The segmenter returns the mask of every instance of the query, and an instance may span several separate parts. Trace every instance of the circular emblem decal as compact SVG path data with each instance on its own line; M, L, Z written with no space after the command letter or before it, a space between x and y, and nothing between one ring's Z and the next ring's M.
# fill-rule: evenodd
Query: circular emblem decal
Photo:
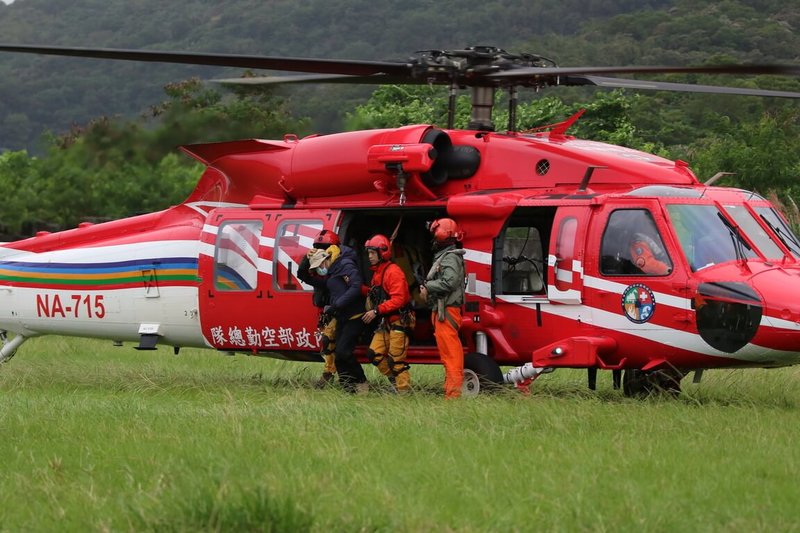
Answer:
M643 323L648 321L654 314L656 304L653 292L647 286L640 284L634 284L626 288L622 295L622 308L625 315L628 319L635 323Z

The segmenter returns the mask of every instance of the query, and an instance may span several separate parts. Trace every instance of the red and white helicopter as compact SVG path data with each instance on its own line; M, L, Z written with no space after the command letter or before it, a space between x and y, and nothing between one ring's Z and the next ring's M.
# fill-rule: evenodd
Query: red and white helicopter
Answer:
M27 338L48 334L94 337L138 343L137 348L200 347L308 361L318 360L317 316L308 287L296 277L297 266L320 230L330 229L358 249L373 233L396 234L395 257L408 274L431 265L429 221L445 215L456 220L463 230L467 275L462 337L466 349L467 387L475 391L485 382L509 383L525 389L538 375L560 367L589 369L589 387L595 388L597 369L612 370L614 385L633 397L661 388L677 391L685 374L720 367L776 367L800 363L800 242L774 206L754 192L702 184L685 163L613 145L574 138L566 132L577 116L535 133L517 133L514 122L517 88L583 85L800 98L800 93L632 80L598 75L654 73L800 74L799 67L730 65L715 67L560 67L540 56L511 54L491 47L422 52L406 62L355 61L0 44L0 51L98 58L229 66L311 73L277 80L284 82L444 84L451 88L451 123L445 128L425 125L273 140L252 139L184 146L182 150L207 166L193 193L183 203L160 212L36 236L0 246L0 361L7 361ZM418 309L418 326L408 355L411 363L439 363L425 311ZM452 108L458 88L472 89L473 111L468 130L452 129ZM510 123L506 132L495 131L491 117L494 92L508 88ZM503 375L500 365L514 367Z

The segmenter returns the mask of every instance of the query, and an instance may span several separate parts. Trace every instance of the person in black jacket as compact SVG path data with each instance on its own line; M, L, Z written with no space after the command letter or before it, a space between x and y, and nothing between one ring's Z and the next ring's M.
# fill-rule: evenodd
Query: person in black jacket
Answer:
M312 303L317 308L319 313L317 327L319 338L320 352L324 365L322 374L314 386L319 389L323 388L333 381L336 373L335 356L335 348L336 344L335 337L337 321L333 315L324 313L324 308L331 302L327 287L323 284L314 285L312 278L324 279L324 276L318 275L317 270L310 267L310 263L315 255L324 254L324 250L316 249L311 249L298 266L298 271L297 275L300 280L307 284L314 286L312 298Z
M312 278L325 279L316 270L311 268L310 261L314 255L328 249L332 245L340 245L339 235L332 231L324 229L314 239L313 246L303 258L298 266L297 277L305 283L314 287L312 298L312 304L319 309L318 328L320 339L320 353L324 363L323 373L315 384L315 388L323 388L333 380L336 373L335 356L335 337L337 322L334 316L323 312L325 306L330 303L330 296L325 284L313 284Z
M316 270L319 276L310 278L309 283L316 288L324 286L329 294L329 304L325 306L324 313L333 315L337 320L336 334L335 363L339 376L339 382L346 391L353 393L367 391L366 376L354 353L355 346L364 328L364 324L361 319L365 308L365 302L361 292L363 282L355 251L347 246L331 245L321 253L316 253L311 257L309 267Z

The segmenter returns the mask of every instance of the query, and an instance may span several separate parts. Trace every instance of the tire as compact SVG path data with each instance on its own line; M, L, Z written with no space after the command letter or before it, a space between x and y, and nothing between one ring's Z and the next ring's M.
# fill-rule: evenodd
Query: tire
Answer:
M670 369L659 370L654 372L652 377L656 390L665 394L675 397L679 396L681 392L681 381L684 375L683 373L675 369L670 368Z
M681 392L680 382L683 377L683 373L673 369L658 370L650 372L646 372L636 369L629 369L624 371L623 378L623 392L625 396L630 397L643 398L655 393L665 394L676 398Z
M466 396L472 396L476 395L482 391L490 391L498 388L504 383L502 372L498 364L490 356L476 352L470 352L465 354L464 361L465 374L464 385L462 389L462 394Z
M623 381L622 385L624 397L643 398L649 395L652 390L652 385L646 373L638 369L626 369L623 374Z

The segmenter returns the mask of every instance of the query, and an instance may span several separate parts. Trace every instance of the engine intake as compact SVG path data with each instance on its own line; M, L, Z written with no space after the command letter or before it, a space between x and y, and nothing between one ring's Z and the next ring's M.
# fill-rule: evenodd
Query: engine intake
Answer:
M436 153L434 157L435 161L432 167L426 172L421 175L423 183L429 187L436 187L442 185L449 179L465 179L475 175L480 164L480 152L472 146L454 146L448 134L441 130L431 129L423 137L421 142L432 145Z

